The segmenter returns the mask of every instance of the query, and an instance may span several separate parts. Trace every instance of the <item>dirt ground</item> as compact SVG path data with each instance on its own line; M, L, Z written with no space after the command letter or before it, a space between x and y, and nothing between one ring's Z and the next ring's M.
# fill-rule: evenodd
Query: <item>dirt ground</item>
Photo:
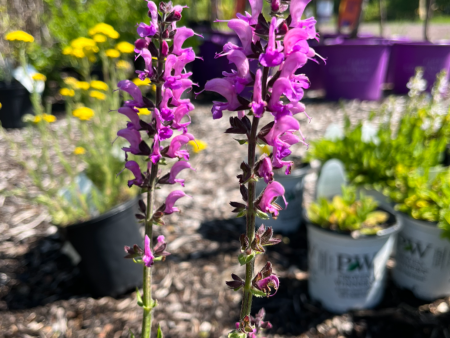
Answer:
M193 157L192 162L197 171L186 173L186 193L195 197L179 204L184 213L170 216L166 226L157 230L155 235L164 234L170 243L168 249L172 254L165 263L158 263L154 270L154 296L160 304L156 309L154 324L159 323L166 337L224 337L234 326L240 306L241 294L227 289L224 282L229 279L230 273L242 274L243 270L237 262L239 244L238 239L244 228L243 219L234 219L227 201L240 199L236 177L239 165L245 155L245 148L237 145L230 135L222 134L228 124L227 118L212 121L209 104L199 103L194 113L191 131L197 138L207 142L208 148ZM116 299L108 297L93 299L80 271L61 250L63 243L56 227L50 224L48 212L41 207L15 197L0 197L0 337L74 337L128 337L129 329L139 333L142 308L137 306L134 291ZM450 338L450 299L442 299L430 304L422 302L406 291L400 290L389 281L383 301L376 309L333 315L309 299L307 287L308 276L306 232L304 225L296 233L284 237L281 244L271 248L256 262L257 268L269 259L282 283L277 295L269 299L256 299L253 304L253 313L264 307L274 328L268 332L268 337L411 337ZM307 111L314 118L310 124L300 116L303 133L310 139L321 137L330 122L342 123L344 108L350 116L353 123L368 116L370 110L378 107L379 103L351 101L343 104L326 102L316 99L306 99ZM27 182L25 171L12 160L6 141L0 138L0 190L13 188L16 182ZM313 168L306 178L305 200L310 202L317 174ZM293 151L296 156L303 156L307 148L298 144ZM20 130L10 132L18 142L23 142ZM168 192L164 187L159 195L164 196ZM54 126L65 122L63 117Z

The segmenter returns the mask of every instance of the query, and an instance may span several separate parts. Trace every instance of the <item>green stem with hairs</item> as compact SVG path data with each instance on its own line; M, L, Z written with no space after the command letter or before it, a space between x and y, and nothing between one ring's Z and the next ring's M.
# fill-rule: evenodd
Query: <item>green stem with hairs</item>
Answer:
M246 234L251 244L255 236L255 217L256 215L254 201L256 197L256 182L252 180L248 183L248 206L246 218ZM240 315L240 319L243 320L245 316L249 316L251 312L252 296L251 290L254 271L254 258L252 261L246 264L246 275L244 289L244 293ZM252 126L250 135L248 138L248 164L253 170L255 163L257 136L258 127L260 119L255 116L253 116ZM269 67L263 67L262 84L262 96L265 100L267 93L267 81L269 73Z

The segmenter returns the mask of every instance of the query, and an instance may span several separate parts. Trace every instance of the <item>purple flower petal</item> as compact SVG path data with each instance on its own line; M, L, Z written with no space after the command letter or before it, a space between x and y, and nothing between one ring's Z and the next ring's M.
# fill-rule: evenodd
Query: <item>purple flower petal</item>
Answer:
M132 185L141 186L143 182L143 178L142 175L141 170L137 162L133 161L127 161L125 165L125 168L131 171L135 177L135 179L131 180L128 181L128 186L131 187Z
M144 262L145 266L150 267L152 266L154 262L154 258L155 258L151 250L150 245L150 240L148 236L148 235L145 236L144 247L144 254L142 258L143 262Z
M166 215L171 214L174 212L178 212L179 210L178 208L174 207L175 202L179 199L185 196L192 197L190 196L185 194L183 191L179 190L175 190L168 195L166 199L164 212Z

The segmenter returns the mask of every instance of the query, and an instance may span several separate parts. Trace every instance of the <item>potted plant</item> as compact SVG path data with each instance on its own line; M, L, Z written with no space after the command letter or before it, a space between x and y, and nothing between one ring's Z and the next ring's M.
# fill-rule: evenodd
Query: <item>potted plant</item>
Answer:
M23 70L27 70L26 51L34 41L34 37L23 31L13 31L5 34L5 40L9 41L11 46L11 55L14 59L4 58L0 53L0 102L2 105L0 112L0 122L4 128L20 128L24 126L22 119L23 115L33 113L28 90L21 83L14 79L12 70L19 63ZM30 75L24 74L28 77Z
M123 259L123 242L140 243L143 239L134 216L138 203L137 199L138 189L127 187L127 182L134 177L127 171L117 177L125 162L120 149L127 144L125 140L119 139L113 142L117 137L116 132L126 117L110 111L118 109L120 98L118 93L113 91L116 85L93 79L81 81L74 78L64 78L65 87L60 90L60 94L66 99L67 118L59 122L50 112L50 105L44 108L41 103L40 96L31 96L36 114L24 117L29 127L22 133L28 147L22 149L8 133L4 132L5 137L9 142L15 160L23 165L37 190L32 191L20 181L16 190L8 193L21 195L47 207L52 218L52 223L58 226L63 237L69 241L81 258L80 266L85 275L95 296L115 296L140 285L142 269L131 262ZM124 66L127 61L117 62L117 58L109 56L105 53L109 64L105 69L109 74L109 79L116 82L128 75ZM85 55L80 60L87 63L85 74L90 74L89 70L93 67L94 60L88 52L95 53L93 40L83 39L77 55ZM150 112L144 108L140 113L143 119L148 119ZM45 81L43 74L38 81Z
M413 171L397 170L396 188L392 190L390 195L393 200L397 202L396 208L400 211L404 226L399 234L396 249L396 264L393 271L393 278L398 286L411 290L417 297L430 301L437 298L450 295L450 177L449 170L440 173L435 176L428 171Z
M375 190L380 193L387 188L395 184L395 167L402 166L407 168L432 167L438 167L442 160L450 134L450 116L448 112L448 104L443 101L442 97L445 92L444 85L445 74L441 73L435 83L431 100L423 92L422 70L418 69L415 77L411 79L409 85L410 91L408 99L398 98L391 98L376 111L371 113L368 120L359 122L352 125L349 118L345 115L343 128L336 126L338 130L328 137L311 142L311 148L307 155L307 161L319 160L323 163L334 158L339 159L344 165L350 183L359 187L371 190ZM384 203L382 195L378 194L380 203Z
M308 221L307 225L309 249L309 291L312 298L321 302L324 307L331 311L341 313L353 309L362 309L375 307L383 296L386 277L386 263L393 249L396 235L400 228L400 224L393 214L378 208L378 204L371 198L361 193L358 200L355 186L342 187L342 196L336 196L330 201L322 197L316 202L311 204L307 211Z

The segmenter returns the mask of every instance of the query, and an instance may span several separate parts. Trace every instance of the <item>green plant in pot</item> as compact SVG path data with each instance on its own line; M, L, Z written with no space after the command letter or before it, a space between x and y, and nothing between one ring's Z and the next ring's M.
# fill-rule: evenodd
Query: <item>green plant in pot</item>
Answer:
M321 302L324 307L331 311L341 313L353 309L361 309L375 307L383 296L386 276L386 263L394 247L395 235L400 227L394 215L378 208L378 203L371 197L360 193L358 198L356 186L342 186L342 196L336 196L331 200L321 198L310 205L307 211L308 220L309 270L309 291L312 298Z
M18 183L15 190L0 192L7 195L18 195L47 207L52 223L59 227L61 233L72 245L81 257L80 265L92 287L92 293L97 296L117 295L140 285L142 269L131 262L123 259L123 242L142 242L139 227L134 217L139 189L126 187L133 176L127 171L117 176L123 169L125 161L121 149L125 144L123 140L117 138L116 132L126 118L116 112L119 102L118 93L114 93L115 84L96 80L88 81L79 81L73 78L65 78L66 88L61 88L61 93L66 99L66 118L58 120L50 112L50 106L43 108L39 97L34 101L36 114L24 117L28 125L21 134L22 142L17 142L16 135L1 129L2 134L9 142L12 158L22 165L30 179ZM110 78L115 80L126 74L118 69ZM150 111L141 111L143 119L149 118ZM94 253L93 248L105 254Z
M434 175L427 170L403 171L397 170L396 188L390 188L390 196L397 203L396 208L400 211L404 226L398 237L396 252L396 258L397 262L393 272L394 281L400 286L411 290L417 297L427 300L433 300L440 297L450 295L450 271L449 267L450 241L450 174L449 170Z
M423 92L424 88L421 69L409 83L410 91L408 99L392 97L376 111L370 113L369 120L352 125L347 115L344 120L343 137L332 139L320 139L311 143L311 149L307 156L309 160L315 159L325 162L330 159L336 158L343 162L350 182L355 185L362 187L367 187L381 191L395 182L394 169L399 165L409 168L431 167L438 166L442 161L444 152L450 137L450 117L448 103L441 99L445 91L445 71L439 74L435 83L431 99ZM377 122L378 128L374 127Z

